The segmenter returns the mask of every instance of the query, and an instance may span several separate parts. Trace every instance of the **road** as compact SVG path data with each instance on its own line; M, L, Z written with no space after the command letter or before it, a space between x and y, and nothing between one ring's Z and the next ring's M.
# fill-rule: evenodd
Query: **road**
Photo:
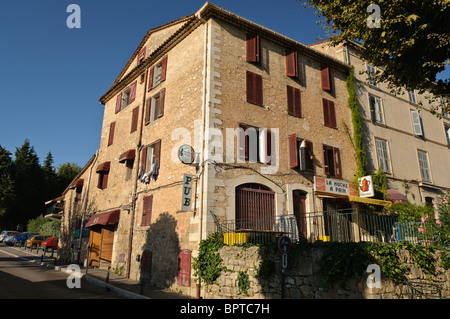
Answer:
M81 280L81 288L68 288L67 281L69 274L56 270L46 268L14 256L33 258L34 257L21 250L0 244L0 299L120 299L122 298L93 286Z

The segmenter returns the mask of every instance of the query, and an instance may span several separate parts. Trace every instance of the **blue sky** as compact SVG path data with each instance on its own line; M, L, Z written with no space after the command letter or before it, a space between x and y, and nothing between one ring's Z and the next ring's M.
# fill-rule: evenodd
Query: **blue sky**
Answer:
M2 44L0 51L0 88L1 92L0 135L0 145L13 153L28 138L34 147L42 163L50 150L53 154L55 166L67 162L73 162L83 167L99 147L104 107L98 100L110 87L148 30L197 11L206 0L178 0L162 1L140 0L11 0L2 2L2 17L0 21L0 37ZM210 2L305 44L315 43L324 33L316 23L317 18L311 9L306 10L295 0L218 0ZM81 29L69 29L65 23L70 14L65 11L71 3L81 6Z

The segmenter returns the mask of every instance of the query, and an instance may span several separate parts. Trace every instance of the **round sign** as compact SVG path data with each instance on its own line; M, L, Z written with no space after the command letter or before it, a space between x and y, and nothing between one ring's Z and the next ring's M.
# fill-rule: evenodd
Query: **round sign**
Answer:
M178 151L178 157L181 162L185 164L191 164L193 163L195 154L193 148L189 145L185 144L180 147Z
M287 236L281 236L278 242L278 246L280 250L283 254L285 254L289 252L292 246L292 244L291 239Z

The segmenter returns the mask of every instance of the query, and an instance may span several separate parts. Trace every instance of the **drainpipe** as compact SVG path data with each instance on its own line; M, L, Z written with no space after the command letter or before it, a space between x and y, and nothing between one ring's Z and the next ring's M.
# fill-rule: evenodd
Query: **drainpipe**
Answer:
M145 71L144 93L143 98L142 104L141 119L139 135L139 139L137 143L137 147L136 161L135 166L136 164L136 169L134 183L134 187L131 201L131 208L130 227L129 232L128 255L128 262L126 278L130 278L131 266L131 259L132 251L133 237L135 217L135 211L136 207L138 179L140 167L140 157L142 146L142 138L144 122L145 108L146 107L145 103L146 99L147 88L148 66Z

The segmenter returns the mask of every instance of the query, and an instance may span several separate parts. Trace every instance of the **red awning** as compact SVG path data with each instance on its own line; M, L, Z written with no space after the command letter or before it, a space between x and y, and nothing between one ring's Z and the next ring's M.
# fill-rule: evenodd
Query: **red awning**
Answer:
M127 160L134 160L135 156L135 149L130 149L132 150L129 150L120 155L119 160L120 163L122 163L126 161Z
M390 200L391 201L395 203L396 202L407 201L407 197L405 195L398 191L393 189L387 189L387 194Z
M118 224L120 217L120 210L109 211L111 212L100 213L96 214L91 217L86 224L86 228L94 226L99 225L105 226Z
M110 163L109 161L98 165L96 171L97 173L107 171L111 170L110 169Z
M79 188L83 187L84 181L83 179L79 179L71 183L70 188L71 189L75 188Z

